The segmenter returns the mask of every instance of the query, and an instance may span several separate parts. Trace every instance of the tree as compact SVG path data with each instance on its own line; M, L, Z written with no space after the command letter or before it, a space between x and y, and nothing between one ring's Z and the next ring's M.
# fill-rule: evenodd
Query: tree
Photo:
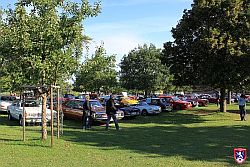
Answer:
M5 32L3 40L0 43L1 56L8 62L8 75L20 86L21 84L36 85L56 85L58 81L62 81L71 76L78 66L82 51L84 41L88 40L89 38L83 34L83 28L82 21L88 17L96 16L100 11L100 3L95 3L93 7L92 7L87 0L82 0L82 3L77 3L68 1L56 0L18 0L14 9L5 10L6 18L4 21ZM50 92L50 89L44 87L38 92L43 100L43 109L42 138L47 139L46 130L46 104L47 96Z
M172 31L174 42L165 42L164 47L162 61L168 66L173 74L175 79L174 83L178 85L207 85L216 88L220 88L221 98L220 110L226 112L226 104L225 97L226 89L231 90L235 87L241 85L241 86L246 85L249 81L249 76L248 67L250 63L250 33L249 0L194 0L191 10L185 10L182 18L176 27L172 29Z
M116 65L115 66L116 60L115 55L108 56L105 52L105 50L103 46L99 46L96 50L94 56L93 54L91 58L87 58L83 63L78 73L76 74L75 89L79 91L92 91L97 92L99 93L101 89L105 91L109 91L110 90L117 85L117 73L115 69Z
M129 52L129 54L124 56L120 64L121 69L120 74L120 79L121 85L125 88L129 90L138 90L145 91L146 96L150 91L160 90L163 90L167 85L170 81L170 77L168 69L166 66L162 65L160 60L161 54L161 50L156 48L152 43L148 47L145 43L144 45L134 49Z

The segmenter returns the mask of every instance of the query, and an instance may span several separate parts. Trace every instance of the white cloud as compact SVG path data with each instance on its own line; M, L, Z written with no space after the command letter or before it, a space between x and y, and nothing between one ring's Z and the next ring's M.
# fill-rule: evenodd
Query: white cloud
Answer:
M89 52L90 55L92 55L95 51L96 46L100 46L102 42L104 43L104 47L107 53L108 54L112 55L114 54L116 55L117 63L120 63L121 60L124 55L129 53L129 52L140 44L140 45L143 44L143 40L141 39L137 36L131 33L114 33L112 34L105 34L100 37L101 36L96 37L92 36L93 40L90 45Z
M176 17L145 17L143 18L114 22L95 23L89 24L85 24L85 33L90 36L93 40L91 46L90 44L90 49L89 53L90 55L94 53L95 47L100 45L103 40L104 46L108 54L116 54L117 62L119 63L122 57L130 51L139 45L143 45L145 43L150 44L148 43L153 43L161 47L164 41L150 41L151 37L158 33L166 34L170 34L171 29L176 23Z

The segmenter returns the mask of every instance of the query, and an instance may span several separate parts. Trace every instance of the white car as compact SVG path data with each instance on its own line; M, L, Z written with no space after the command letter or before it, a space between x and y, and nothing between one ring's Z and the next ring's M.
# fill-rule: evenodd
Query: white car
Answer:
M12 101L16 99L16 97L14 96L1 96L0 99L0 112L7 112L7 107L11 105Z
M161 108L160 106L152 105L147 104L145 101L140 101L139 104L133 106L139 109L142 116L143 114L144 116L150 114L157 114L161 113Z
M19 125L23 125L23 104L25 104L24 106L25 112L25 122L30 123L41 123L42 121L42 106L40 101L36 100L29 100L31 99L27 100L23 103L24 102L20 100L16 100L9 106L8 107L8 119L11 120L16 119L14 120L19 120ZM50 109L47 109L46 107L46 118L48 123L51 119L51 114ZM56 115L56 111L53 111L54 117L55 119Z

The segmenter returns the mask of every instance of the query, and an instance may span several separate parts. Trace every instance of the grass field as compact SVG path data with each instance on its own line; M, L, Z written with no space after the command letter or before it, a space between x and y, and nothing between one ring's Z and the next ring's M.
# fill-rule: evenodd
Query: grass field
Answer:
M239 166L234 162L233 153L234 147L242 147L250 149L250 120L240 122L237 105L233 105L229 106L229 112L225 113L219 113L216 105L211 105L208 107L203 107L195 108L189 111L182 111L166 113L162 113L157 116L138 117L135 119L123 120L119 122L122 130L116 131L113 124L109 131L105 131L103 126L94 126L92 130L88 131L82 130L81 123L68 120L64 122L64 132L60 139L55 139L55 144L52 149L50 146L50 138L44 142L41 141L40 127L36 126L27 126L27 141L22 142L22 128L17 126L17 122L7 121L7 115L0 115L0 167L8 167L12 166L19 167L53 166L58 167L107 166L132 166L136 167L141 166L148 166L152 167L157 166L182 166L186 167L190 166ZM246 163L240 166L250 166L250 158ZM48 136L51 134L48 130Z

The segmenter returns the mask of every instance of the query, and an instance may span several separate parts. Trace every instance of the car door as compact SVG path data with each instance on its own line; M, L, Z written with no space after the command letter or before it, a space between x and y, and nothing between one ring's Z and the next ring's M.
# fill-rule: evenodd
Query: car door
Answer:
M23 105L26 105L22 102L20 100L15 107L15 113L18 120L19 118L20 117L18 116L23 115Z
M73 108L74 102L75 101L68 101L63 107L63 113L65 117L73 119L72 118L73 116L71 112Z
M11 112L11 114L15 119L19 119L19 114L18 109L20 106L20 101L17 101L13 103L11 109L12 114Z
M75 101L75 103L73 105L73 109L72 114L74 115L74 119L77 120L82 120L83 112L83 106L81 102L79 101Z

